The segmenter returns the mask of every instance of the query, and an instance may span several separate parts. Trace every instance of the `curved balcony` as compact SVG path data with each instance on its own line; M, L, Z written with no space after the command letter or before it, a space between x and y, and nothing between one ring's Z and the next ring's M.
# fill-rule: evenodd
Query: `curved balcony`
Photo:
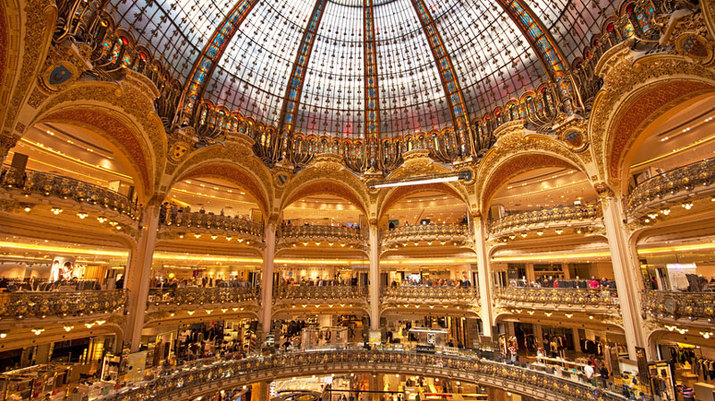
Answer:
M628 215L632 218L640 218L652 211L679 204L686 199L696 199L712 195L715 191L715 186L711 186L715 173L715 158L710 158L674 169L648 179L636 186L628 196L627 207Z
M211 235L221 235L231 239L235 238L239 242L243 243L245 240L247 245L254 244L263 244L264 240L264 230L261 224L243 218L218 215L208 213L180 211L164 207L159 221L162 225L161 232L166 236L180 236L184 234L190 233L198 239L202 234Z
M95 206L115 212L132 220L138 220L139 215L135 204L126 196L110 189L71 178L44 172L29 170L21 171L11 167L0 170L0 186L11 190L19 190L24 195L30 195L35 194L55 198L61 201L73 201L77 203ZM33 199L29 197L24 197L21 203L29 205L33 205Z
M167 318L194 318L195 312L197 319L202 316L208 316L212 313L226 315L243 315L255 313L258 309L259 287L213 287L209 288L197 287L187 287L185 288L154 288L150 290L147 302L147 316L144 324Z
M601 313L618 315L619 310L619 304L617 290L609 288L599 288L595 289L587 288L537 288L517 287L495 288L496 304L503 308L518 308L557 311L587 311L591 313Z
M209 361L205 364L185 368L101 399L107 401L167 400L182 401L208 395L224 389L236 388L253 383L288 377L345 373L384 373L442 377L489 387L495 387L534 398L556 401L621 401L625 399L618 395L603 391L595 387L535 370L484 360L471 353L461 353L457 355L425 354L392 350L343 350L289 353L252 357L240 360Z
M418 308L427 313L435 308L439 308L444 312L445 310L462 313L479 311L479 290L475 287L427 286L400 286L396 287L385 288L382 293L381 305L384 311L410 311L417 312Z
M349 248L364 249L366 246L366 238L363 232L360 228L333 226L314 225L292 226L282 225L277 234L278 240L277 247L287 247L299 245L307 246L312 243L320 244L324 243L337 248Z
M490 235L496 237L518 234L527 231L539 229L559 229L571 227L580 227L587 226L602 225L600 219L602 215L601 208L597 205L578 205L537 210L513 214L501 218L492 222L490 228Z
M382 242L384 247L390 247L408 243L423 242L445 245L462 245L470 243L474 240L468 225L464 224L428 224L426 225L412 225L396 227L383 232L383 238Z
M306 311L312 312L329 311L332 313L338 313L341 311L350 311L354 313L355 309L366 310L368 289L362 286L350 286L346 285L326 286L314 286L282 285L274 289L273 301L274 305L273 311L276 316L281 316L286 313L292 313Z
M644 312L649 316L659 322L665 324L683 324L697 326L704 326L712 332L712 321L715 317L715 292L688 292L666 291L648 290L643 293L642 303Z
M122 290L88 290L84 291L44 291L12 292L0 293L0 320L12 320L14 325L18 320L44 319L43 322L51 318L63 319L88 317L96 318L102 315L113 314L123 315L126 301L126 292Z

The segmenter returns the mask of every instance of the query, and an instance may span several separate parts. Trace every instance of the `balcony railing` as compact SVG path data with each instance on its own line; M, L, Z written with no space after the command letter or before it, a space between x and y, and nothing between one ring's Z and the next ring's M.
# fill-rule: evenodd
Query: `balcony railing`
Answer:
M656 319L671 319L675 320L682 319L688 322L696 321L700 319L704 321L715 318L715 292L688 292L666 291L648 290L643 293L643 299L642 303L644 311L652 317Z
M601 208L597 205L579 205L536 210L508 215L492 222L490 228L490 234L493 236L500 236L540 228L553 228L586 225L592 225L596 220L602 216Z
M123 313L126 300L126 293L122 290L104 290L100 291L91 290L87 291L70 291L66 292L58 291L47 292L43 291L0 293L0 319L42 319L54 316L63 318L118 313Z
M408 242L420 242L424 241L433 242L448 242L452 243L456 241L462 243L471 240L471 231L468 225L464 224L427 224L425 225L417 225L399 226L388 230L383 233L383 241L385 245L392 245L393 243Z
M294 241L299 242L305 240L315 241L318 240L340 242L361 242L365 241L365 236L360 228L319 225L312 225L292 226L282 225L278 232L278 237L283 241L287 242Z
M478 303L479 295L477 288L473 287L429 286L399 286L395 287L385 288L383 292L383 300L386 301L390 300L398 302L417 302L421 301L438 302L451 301L457 303L466 303L464 302Z
M273 355L251 357L239 360L208 361L204 364L175 370L171 373L103 398L102 401L122 401L163 400L182 401L210 395L223 389L234 388L261 381L270 381L276 378L337 373L367 372L372 373L380 372L410 375L432 375L492 387L496 386L512 392L555 401L623 401L623 397L586 384L531 369L480 359L475 354L463 352L455 355L429 354L391 350L376 349L368 350L341 350L285 353Z
M366 300L367 294L367 287L361 286L349 286L345 285L329 286L310 286L288 285L284 285L274 289L275 299L316 301L323 300Z
M648 206L661 207L672 196L674 201L681 202L677 194L684 193L692 194L694 190L712 185L715 174L715 158L710 158L674 169L648 179L636 186L628 197L627 208L629 215L636 218L650 211Z
M619 307L618 295L616 289L606 288L587 289L575 288L537 288L515 287L509 287L505 288L497 288L495 292L497 304L503 307L521 307L539 309L582 309L587 307L592 310L593 308L614 309Z
M197 287L188 287L184 288L166 288L162 289L156 288L150 290L148 301L149 306L159 307L163 305L189 306L196 305L224 305L237 304L254 301L258 300L259 288L255 287L213 287L209 288Z
M30 170L21 171L11 167L0 170L0 185L7 188L16 188L27 194L35 193L93 205L98 205L104 208L112 210L136 220L138 216L136 206L127 196L103 187L74 179L49 173Z
M235 235L240 242L246 239L262 243L264 235L263 225L240 217L231 217L209 213L178 211L171 208L163 207L160 219L161 224L169 230L176 231L185 231L197 234L201 233L218 234L231 237Z

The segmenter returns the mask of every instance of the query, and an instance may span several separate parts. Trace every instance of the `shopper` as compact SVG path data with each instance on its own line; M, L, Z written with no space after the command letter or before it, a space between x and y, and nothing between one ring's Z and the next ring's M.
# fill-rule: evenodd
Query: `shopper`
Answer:
M586 380L589 383L591 383L593 378L594 372L593 364L590 360L587 365L583 368Z

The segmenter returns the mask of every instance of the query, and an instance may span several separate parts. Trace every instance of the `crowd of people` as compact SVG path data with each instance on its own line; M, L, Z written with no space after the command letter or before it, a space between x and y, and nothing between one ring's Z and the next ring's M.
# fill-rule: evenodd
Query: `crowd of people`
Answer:
M357 277L343 278L340 273L335 273L332 278L326 278L314 277L316 278L307 277L295 278L291 276L282 278L282 285L287 286L316 286L320 287L327 286L358 286L358 281Z
M523 278L520 280L512 280L512 285L517 287L528 288L580 288L584 289L588 288L593 289L616 289L615 280L606 278L597 279L595 276L588 280L582 279L566 279L550 276L548 277L542 276L530 282Z
M205 277L194 277L181 279L174 277L166 280L159 277L153 277L150 281L150 288L169 288L167 289L196 287L199 288L226 288L249 287L252 285L248 281L236 279L228 279L216 278L204 276Z

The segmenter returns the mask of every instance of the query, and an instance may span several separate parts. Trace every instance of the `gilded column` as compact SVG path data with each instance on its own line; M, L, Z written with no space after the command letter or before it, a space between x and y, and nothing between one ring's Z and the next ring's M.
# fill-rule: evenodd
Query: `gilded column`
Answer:
M158 202L151 202L142 212L140 235L136 247L130 251L128 268L126 273L125 286L128 292L127 307L128 314L125 334L130 345L131 353L139 350L149 289L153 254L156 243L157 232L159 223L159 216L160 206Z
M369 261L370 265L369 270L369 302L370 324L370 329L375 330L379 329L380 317L379 290L379 262L380 252L379 231L376 222L371 222L369 228Z
M262 331L264 335L270 332L271 326L272 303L273 289L274 262L275 246L276 222L270 221L265 225L265 244L263 266L263 271L261 281L261 315Z
M644 328L644 323L640 313L640 295L642 284L642 279L638 271L638 257L634 246L629 241L624 224L624 213L621 203L614 194L610 192L601 198L601 203L603 210L603 216L611 257L623 324L628 349L629 359L636 360L635 347L643 347L647 349L647 338Z
M472 217L474 231L475 249L477 259L478 277L478 283L473 284L479 286L480 308L484 336L492 336L493 317L492 316L492 303L491 268L488 257L486 245L486 224L480 214L477 214Z

